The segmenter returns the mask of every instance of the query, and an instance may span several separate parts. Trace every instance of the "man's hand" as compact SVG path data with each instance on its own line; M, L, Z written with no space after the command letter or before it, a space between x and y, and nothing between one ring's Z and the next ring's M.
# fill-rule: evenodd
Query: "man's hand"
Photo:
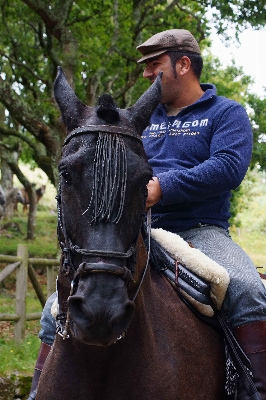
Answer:
M150 180L147 186L148 190L148 196L146 200L146 206L147 210L149 208L161 200L162 196L162 192L159 181L157 177L153 177L152 180Z

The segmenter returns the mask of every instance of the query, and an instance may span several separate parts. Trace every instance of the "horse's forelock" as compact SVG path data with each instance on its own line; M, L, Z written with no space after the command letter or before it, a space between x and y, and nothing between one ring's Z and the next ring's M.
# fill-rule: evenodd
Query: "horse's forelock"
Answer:
M98 106L96 110L98 117L104 120L108 123L113 123L119 121L119 112L115 102L114 101L112 97L108 94L101 95L98 101Z

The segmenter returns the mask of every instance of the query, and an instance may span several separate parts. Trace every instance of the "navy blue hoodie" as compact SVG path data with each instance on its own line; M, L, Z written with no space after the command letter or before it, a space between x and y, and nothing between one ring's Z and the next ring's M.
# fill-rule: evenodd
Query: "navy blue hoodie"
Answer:
M159 227L175 233L196 226L200 223L218 225L228 230L229 225L228 220L230 216L229 212L231 191L239 186L243 179L249 166L252 150L252 131L248 116L244 108L235 101L216 95L216 89L214 85L204 84L200 86L204 92L203 96L193 104L188 106L173 117L167 117L164 105L159 105L151 117L150 126L145 129L142 136L145 150L153 170L153 175L158 177L161 186L163 197L161 201L152 207L153 227Z

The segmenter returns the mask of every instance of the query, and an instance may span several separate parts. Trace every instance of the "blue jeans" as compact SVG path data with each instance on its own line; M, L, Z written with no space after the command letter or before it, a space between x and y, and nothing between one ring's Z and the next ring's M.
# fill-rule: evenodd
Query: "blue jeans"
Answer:
M228 271L230 277L230 281L224 301L223 308L232 326L235 327L249 323L262 320L266 320L266 289L261 280L256 268L249 257L242 249L242 248L233 241L227 231L222 228L207 225L177 233L187 242L191 242L194 247L200 250L211 259L215 261L222 266Z
M232 326L235 327L249 323L262 320L266 320L266 290L253 263L246 253L231 239L227 231L219 227L207 225L184 231L178 233L185 241L191 242L194 247L200 250L210 258L225 268L228 272L230 277L230 281L224 302L223 307ZM44 308L41 320L41 330L39 334L40 339L46 343L52 345L55 334L55 323L50 310L56 294L54 294L48 299Z
M41 319L40 321L41 325L41 329L39 333L39 337L41 341L51 346L52 346L55 338L56 330L56 325L55 320L51 313L51 308L54 301L57 297L57 293L55 291L48 299L43 310Z

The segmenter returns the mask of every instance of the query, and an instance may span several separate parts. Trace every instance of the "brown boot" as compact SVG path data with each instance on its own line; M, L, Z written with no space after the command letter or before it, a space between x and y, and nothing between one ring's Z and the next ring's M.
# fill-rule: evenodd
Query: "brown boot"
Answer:
M257 389L260 394L262 400L266 400L266 321L259 321L233 328L233 332L242 349L247 356L250 361L252 369L254 383Z
M50 351L51 347L47 344L43 342L42 341L40 348L35 367L30 394L28 400L35 400L37 393L37 388L40 376L46 359Z

